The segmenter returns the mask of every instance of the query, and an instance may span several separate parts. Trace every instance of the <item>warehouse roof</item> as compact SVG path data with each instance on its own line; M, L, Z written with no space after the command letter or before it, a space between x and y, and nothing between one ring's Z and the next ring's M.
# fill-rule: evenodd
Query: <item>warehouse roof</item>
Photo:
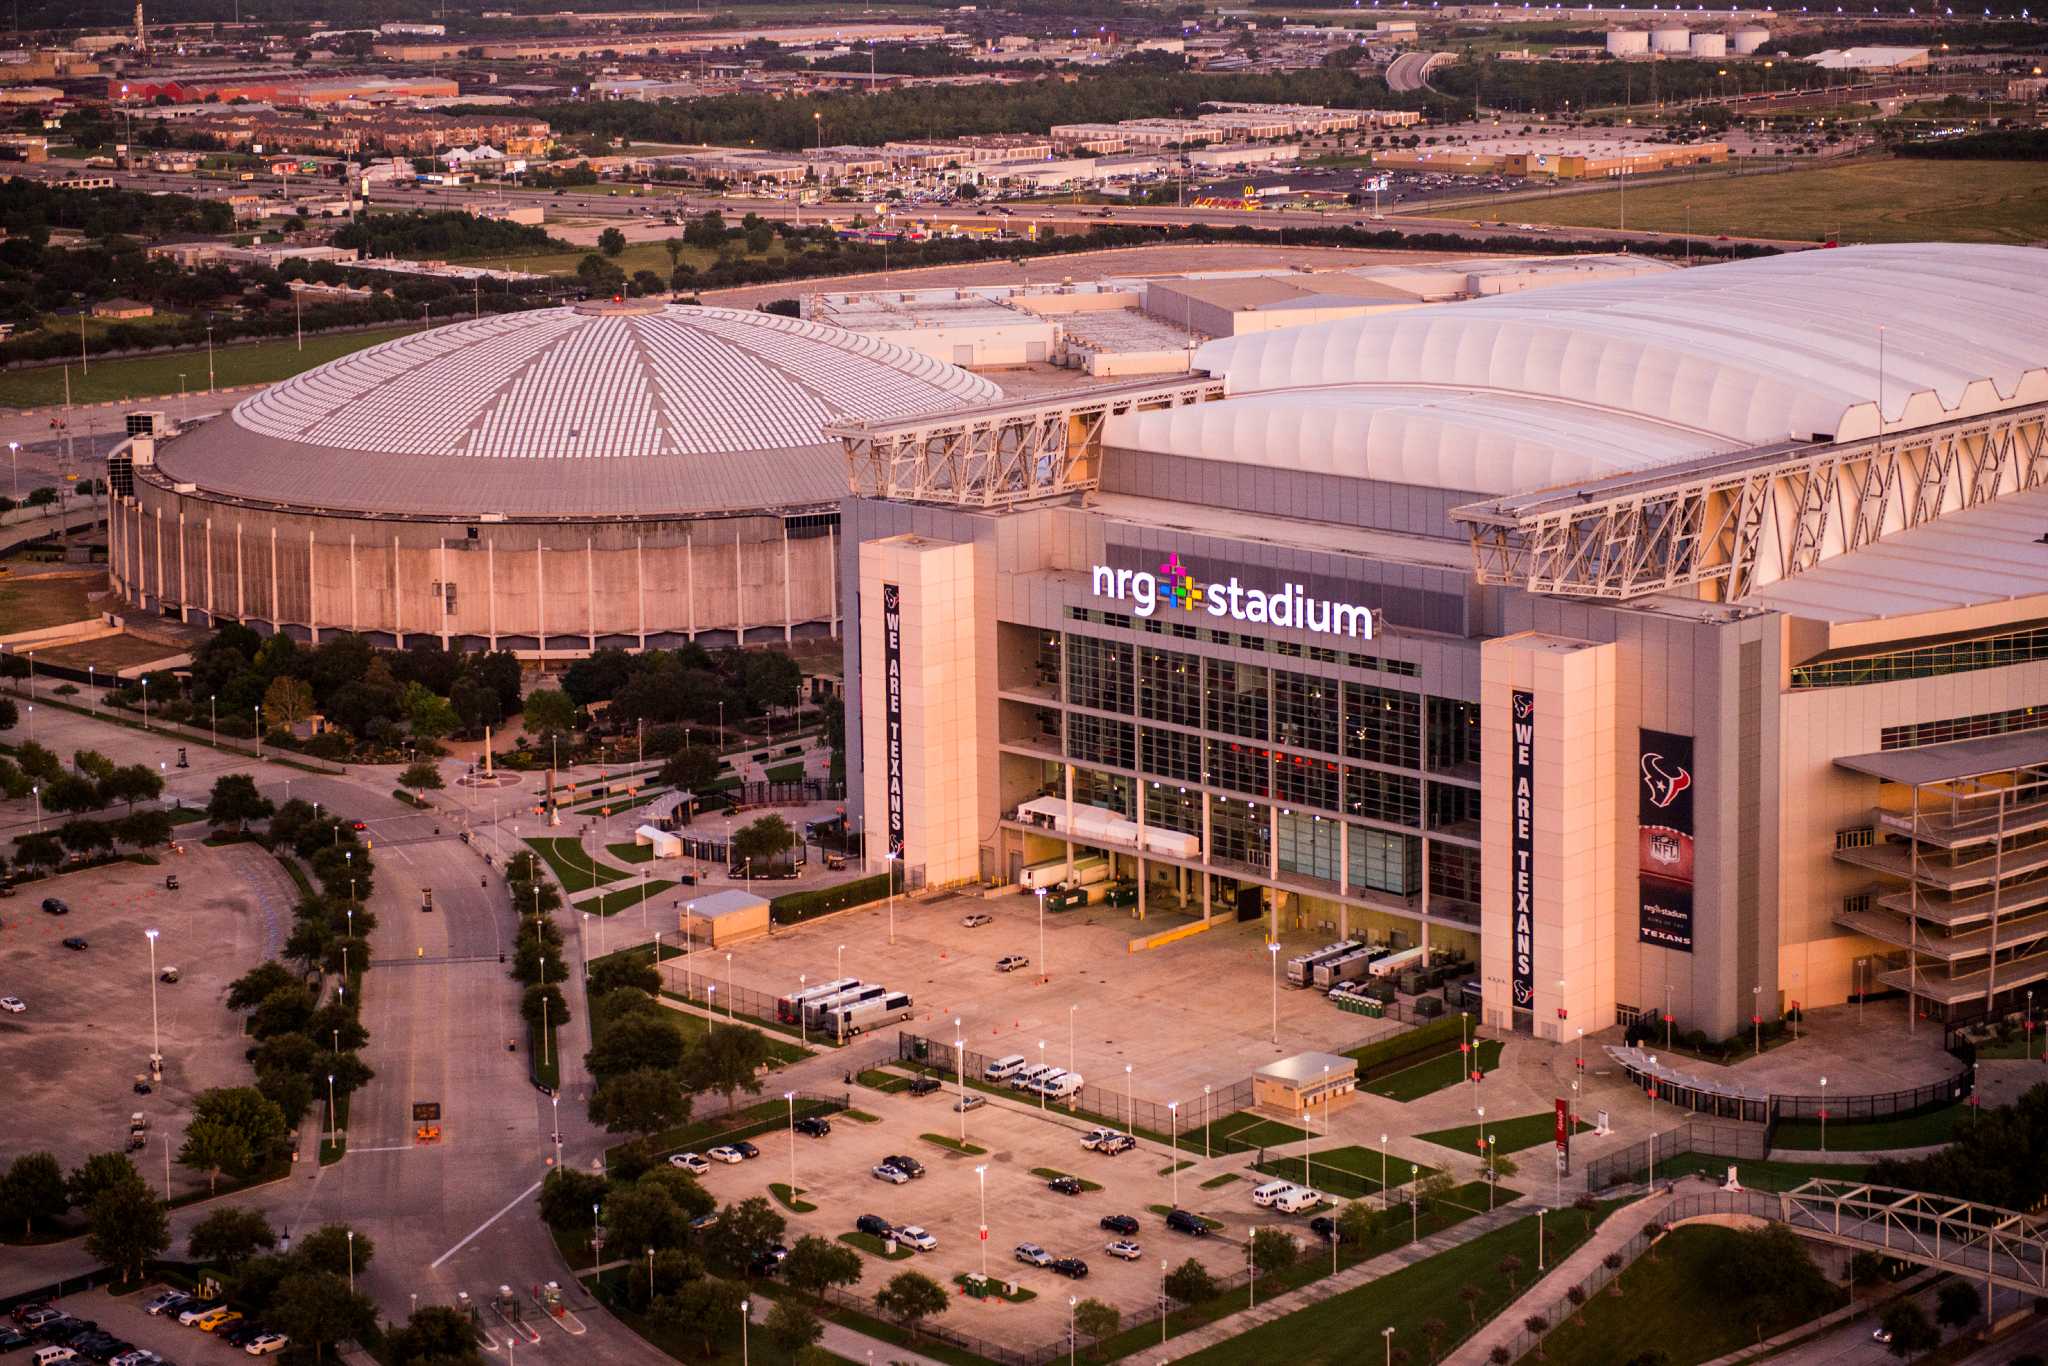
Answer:
M949 410L1000 397L997 386L950 365L844 329L763 313L635 301L542 309L450 324L365 349L273 386L161 450L164 473L212 493L258 501L387 514L573 516L731 511L835 501L845 491L843 453L820 433L826 422Z
M1614 279L1217 340L1198 351L1195 364L1227 378L1226 402L1112 417L1107 444L1290 469L1304 469L1487 494L1522 492L1822 433L1844 440L1876 433L1881 368L1885 427L1909 427L2048 397L2048 274L2037 251L2018 247L1910 244L1805 252L1628 279Z

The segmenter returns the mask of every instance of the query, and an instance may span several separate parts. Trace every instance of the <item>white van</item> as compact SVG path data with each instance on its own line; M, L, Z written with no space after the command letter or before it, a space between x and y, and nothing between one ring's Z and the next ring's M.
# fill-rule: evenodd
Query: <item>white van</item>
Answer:
M1010 1055L990 1062L984 1069L984 1078L991 1083L1007 1079L1024 1069L1026 1065L1026 1059L1021 1055Z
M1083 1088L1084 1080L1080 1074L1071 1072L1063 1072L1056 1078L1040 1083L1041 1092L1048 1100L1059 1100L1076 1094Z
M1262 1208L1271 1207L1279 1197L1296 1188L1293 1182L1282 1180L1276 1180L1257 1187L1250 1193L1254 1204Z
M1292 1186L1272 1200L1272 1207L1282 1213L1295 1214L1320 1204L1323 1198L1320 1193L1310 1188L1299 1186Z
M77 1359L78 1354L72 1348L54 1345L43 1347L37 1350L32 1357L32 1366L55 1366L59 1363L69 1362Z
M1033 1065L1013 1074L1009 1079L1009 1085L1014 1089L1029 1091L1037 1081L1053 1073L1058 1070L1049 1065Z
M1058 1079L1066 1075L1065 1069L1050 1067L1024 1087L1029 1092L1035 1094L1045 1094Z

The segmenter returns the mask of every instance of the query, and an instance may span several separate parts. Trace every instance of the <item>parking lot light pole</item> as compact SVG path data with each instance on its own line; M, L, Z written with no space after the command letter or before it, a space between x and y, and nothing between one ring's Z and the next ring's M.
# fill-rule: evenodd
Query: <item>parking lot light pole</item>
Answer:
M552 1135L555 1151L555 1168L560 1169L562 1165L562 1141L559 1123L559 1093L551 1096L553 1122Z
M353 1250L354 1230L346 1230L348 1266L348 1281L351 1294L353 1294L355 1289L353 1275Z
M1277 1017L1277 1003L1278 999L1277 982L1277 969L1280 946L1277 940L1268 944L1270 961L1272 966L1272 1043L1278 1046Z
M807 986L807 974L800 974L800 988L798 1006L800 1033L800 1040L807 1048L807 1024L808 1004L802 999L804 990Z
M1069 1072L1073 1071L1075 1066L1075 1049L1074 1045L1075 1033L1075 1016L1079 1005L1070 1005L1069 1058Z
M731 989L732 977L732 952L725 953L727 972L728 998L728 1014L729 1024L734 1020L734 1007L736 993Z
M150 967L150 985L152 1009L152 1051L150 1057L152 1070L160 1074L162 1069L158 1012L156 946L160 932L153 927L144 931L149 945Z
M796 1147L794 1140L794 1091L784 1092L784 1098L788 1106L788 1122L790 1177L790 1198L793 1205L797 1198L797 1181L795 1155Z
M1419 1239L1419 1207L1415 1189L1418 1169L1416 1163L1410 1163L1411 1177L1409 1199L1411 1210L1411 1246Z
M1822 1102L1819 1110L1820 1128L1820 1151L1825 1153L1825 1126L1827 1115L1825 1103L1825 1097L1828 1080L1824 1075L1820 1080Z
M1040 1074L1042 1077L1045 1064L1044 1058L1047 1041L1041 1039L1038 1044L1040 1055ZM1047 1104L1045 1093L1041 1089L1041 1108L1042 1114L1047 1110Z
M1134 1116L1134 1106L1132 1096L1132 1081L1133 1067L1128 1062L1125 1066L1126 1080L1126 1129L1127 1133L1133 1126Z
M959 1093L959 1106L961 1142L966 1143L965 1125L966 1107L966 1100L964 1088L964 1038L956 1038L956 1083ZM959 1023L956 1019L956 1029Z
M979 1238L981 1246L981 1273L984 1283L987 1278L986 1262L988 1246L988 1232L986 1198L986 1178L987 1166L983 1164L975 1167L980 1189L980 1211Z
M741 1318L743 1357L743 1366L749 1366L748 1330L750 1314L750 1301L742 1299L739 1307Z
M1075 1311L1078 1301L1078 1297L1070 1295L1068 1299L1069 1311L1069 1328L1070 1366L1073 1366L1075 1359Z
M1390 1207L1390 1195L1387 1185L1387 1146L1389 1137L1385 1132L1380 1137L1380 1144L1382 1152L1382 1206L1383 1210Z
M1213 1112L1211 1097L1211 1086L1206 1084L1203 1088L1204 1100L1204 1150L1205 1160L1211 1157L1210 1144L1210 1131Z
M329 1109L328 1125L329 1143L332 1144L335 1131L334 1077L332 1073L327 1074Z
M1178 1156L1179 1150L1177 1120L1178 1100L1168 1101L1170 1120L1169 1126L1175 1152L1175 1157L1172 1168L1173 1192L1173 1206L1178 1209L1178 1171L1182 1164Z
M1044 887L1034 888L1037 902L1038 918L1038 939L1040 972L1039 976L1041 984L1049 980L1049 974L1046 967L1045 934L1044 918L1046 891Z

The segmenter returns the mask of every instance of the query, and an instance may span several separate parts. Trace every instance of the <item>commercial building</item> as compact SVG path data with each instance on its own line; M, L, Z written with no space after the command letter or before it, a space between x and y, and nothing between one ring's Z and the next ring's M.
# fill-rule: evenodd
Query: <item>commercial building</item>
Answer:
M1262 1065L1252 1074L1254 1103L1258 1108L1298 1120L1306 1116L1326 1116L1344 1108L1356 1100L1357 1061L1349 1056L1309 1051Z
M722 948L767 934L770 928L771 906L769 900L745 890L732 888L691 899L678 912L678 927L687 943ZM651 842L653 835L669 833L656 830L636 837L636 842Z
M839 417L883 417L994 401L990 382L891 345L809 322L757 313L632 301L542 309L452 323L357 352L280 383L177 435L119 446L110 466L113 583L130 608L205 626L232 620L308 642L342 629L397 648L422 637L454 647L562 658L601 648L768 642L836 632L837 501L845 489L844 461L820 429Z
M1575 179L1650 173L1686 166L1724 163L1730 155L1727 145L1719 143L1670 144L1628 139L1578 138L1506 138L1476 140L1453 147L1427 147L1373 151L1374 168Z
M860 817L916 883L1017 882L1024 867L1100 855L1136 892L1134 912L1195 933L1230 922L1456 954L1479 964L1487 1023L1552 1039L1663 1011L1716 1037L1786 1010L1888 988L1911 993L1917 1014L1954 1020L2009 1006L2048 975L2048 461L2048 272L2022 247L1896 245L1794 254L1379 314L1208 343L1188 376L986 404L968 414L836 424L856 491L841 507L850 784Z
M1930 64L1930 54L1927 48L1893 47L1854 47L1840 50L1831 49L1807 56L1803 60L1824 70L1879 71L1925 70Z

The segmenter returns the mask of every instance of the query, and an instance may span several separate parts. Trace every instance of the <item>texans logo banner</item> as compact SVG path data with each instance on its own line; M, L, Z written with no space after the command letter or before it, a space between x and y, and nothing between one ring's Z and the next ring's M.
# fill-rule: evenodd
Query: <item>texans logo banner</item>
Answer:
M1693 949L1694 818L1693 738L1644 729L1640 733L1639 788L1639 872L1640 888L1639 941L1688 953Z

